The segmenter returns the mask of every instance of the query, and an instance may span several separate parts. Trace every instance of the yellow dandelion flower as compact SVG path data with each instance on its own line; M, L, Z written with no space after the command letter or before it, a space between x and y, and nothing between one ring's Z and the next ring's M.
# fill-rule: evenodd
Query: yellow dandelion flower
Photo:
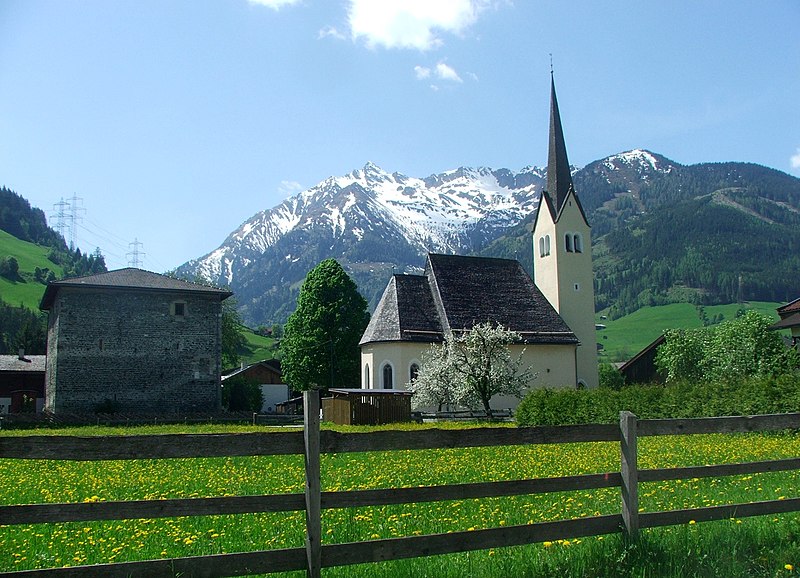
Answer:
M794 566L791 564L786 563L784 567L786 570L790 572L794 570Z

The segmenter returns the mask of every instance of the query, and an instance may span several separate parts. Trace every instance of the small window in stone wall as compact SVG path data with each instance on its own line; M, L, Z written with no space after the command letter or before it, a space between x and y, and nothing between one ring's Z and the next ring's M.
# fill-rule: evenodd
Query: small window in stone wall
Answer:
M186 317L187 311L186 301L175 301L171 303L171 315L178 319L182 319Z

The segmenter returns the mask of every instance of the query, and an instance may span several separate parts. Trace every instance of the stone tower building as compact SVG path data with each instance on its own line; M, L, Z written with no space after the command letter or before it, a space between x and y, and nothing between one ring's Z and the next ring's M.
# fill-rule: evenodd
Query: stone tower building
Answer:
M45 379L45 411L75 413L115 410L128 413L210 413L220 409L221 315L222 301L232 294L228 291L201 285L134 268L127 268L100 274L52 282L47 286L40 308L49 312L46 374Z

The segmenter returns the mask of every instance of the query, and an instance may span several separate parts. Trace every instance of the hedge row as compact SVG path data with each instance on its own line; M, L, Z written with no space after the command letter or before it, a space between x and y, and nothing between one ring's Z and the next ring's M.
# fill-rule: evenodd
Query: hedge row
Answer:
M680 382L669 385L634 385L615 390L603 387L589 390L559 389L538 389L530 391L521 402L516 411L516 419L519 426L554 425L564 425L584 423L613 423L619 421L619 412L623 410L631 411L641 419L705 417L800 412L800 372L771 378L749 378L734 382L714 383L696 383Z

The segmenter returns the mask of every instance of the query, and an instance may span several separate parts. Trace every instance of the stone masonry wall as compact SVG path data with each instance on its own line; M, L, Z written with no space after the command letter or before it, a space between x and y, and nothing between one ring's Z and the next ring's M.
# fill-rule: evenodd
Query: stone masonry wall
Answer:
M50 312L46 387L46 409L55 412L91 413L104 403L122 412L141 413L210 413L220 409L221 304L218 295L167 292L150 290L97 289L62 287ZM175 302L183 303L185 315L175 315Z

